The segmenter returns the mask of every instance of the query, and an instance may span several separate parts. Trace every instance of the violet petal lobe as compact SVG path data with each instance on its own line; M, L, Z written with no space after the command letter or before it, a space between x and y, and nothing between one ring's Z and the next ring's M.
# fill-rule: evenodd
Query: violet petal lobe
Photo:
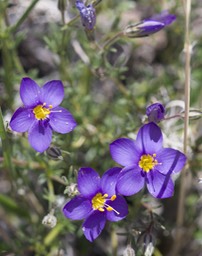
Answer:
M138 37L150 36L148 35L153 34L159 31L165 27L164 23L156 21L151 20L148 20L144 21L136 25L137 33Z
M46 103L47 106L51 105L53 108L59 106L62 101L64 97L64 88L62 82L59 80L53 80L44 84L44 85L42 88L41 102L44 103Z
M140 154L135 145L135 143L133 140L125 138L121 138L114 141L110 144L110 152L113 160L119 164L123 165L124 166L134 165L138 160L140 158Z
M159 14L157 14L148 19L145 20L152 20L161 22L165 24L166 26L170 24L176 20L176 16L172 14L168 14L170 13L166 10L163 11Z
M71 113L69 111L62 107L57 107L53 109L49 116L50 120L49 123L53 130L59 133L60 133L64 134L72 131L76 126L77 125L75 120Z
M135 165L123 168L119 175L117 183L117 192L120 194L125 196L129 196L135 194L140 191L143 187L145 182L141 169L137 166L133 166Z
M20 93L21 99L23 103L26 107L31 107L35 106L40 103L41 92L41 88L39 87L35 81L27 77L26 77L22 79L20 89Z
M162 133L160 129L155 123L151 122L151 123L146 124L141 127L137 135L136 141L136 145L140 148L143 154L152 154L156 153L162 148L162 144L163 138Z
M94 169L86 167L87 168L80 168L80 169L78 173L78 189L81 194L85 197L90 197L94 195L99 191L100 191L100 178L98 174Z
M106 171L103 175L101 179L101 187L103 194L108 194L109 196L109 197L116 194L116 185L119 173L120 173L121 169L122 168L116 167L115 167Z
M181 171L184 166L186 162L186 157L184 154L177 150L170 148L163 148L162 150L158 152L157 159L159 164L156 167L156 169L163 174L168 174L177 173Z
M63 208L63 212L66 217L71 219L74 220L79 220L87 218L87 217L90 213L92 210L92 205L89 199L84 198L81 196L76 196L76 197L70 200Z
M28 138L29 142L34 149L39 152L42 152L46 150L50 145L52 137L52 130L48 124L44 121L40 121L36 120L28 132Z
M10 126L13 131L20 132L24 132L28 131L28 130L32 125L35 120L34 114L33 114L32 110L22 107L21 107L17 109L13 115L10 122Z
M92 242L99 236L103 229L105 225L106 221L106 217L104 213L99 211L94 211L85 221L82 226L82 229L86 238L87 239L91 242Z
M116 199L113 201L108 202L109 206L110 206L115 209L118 213L117 213L114 211L107 211L106 214L107 220L112 221L119 221L126 217L128 213L128 206L126 200L121 196L117 195Z
M173 196L174 190L174 185L170 175L164 175L154 169L147 173L146 182L147 187L150 194L155 197L158 198L168 198L172 196Z

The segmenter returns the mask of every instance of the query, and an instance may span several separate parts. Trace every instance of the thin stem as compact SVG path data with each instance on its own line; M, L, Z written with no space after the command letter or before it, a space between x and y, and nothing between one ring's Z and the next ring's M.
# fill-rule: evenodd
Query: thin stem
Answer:
M189 30L190 22L191 4L191 0L187 0L184 2L185 6L185 43L184 47L185 53L185 103L184 129L184 151L185 155L187 154L188 140L189 116L190 106L190 85L191 69L190 65L191 59L191 55L190 34L190 28ZM176 231L175 250L172 254L177 255L180 249L182 241L182 236L181 229L183 225L184 221L185 209L185 204L186 192L187 188L186 183L188 172L188 170L187 165L182 172L181 176L180 185L179 201L178 205L177 214L177 219L176 221L177 227Z
M117 235L114 229L112 229L111 234L111 240L112 254L113 256L117 256L118 241L117 236Z
M33 0L24 13L19 19L13 27L11 28L12 32L15 32L24 21L28 16L29 14L32 10L39 0Z
M119 38L124 35L123 32L124 31L121 31L116 34L106 42L105 43L103 46L103 48L104 50L112 44L113 42Z
M10 148L8 140L6 131L4 125L3 117L2 112L0 107L0 136L2 143L3 153L4 165L8 172L9 178L12 186L14 186L13 181L15 180L13 176L14 176L13 164L12 163L10 152Z

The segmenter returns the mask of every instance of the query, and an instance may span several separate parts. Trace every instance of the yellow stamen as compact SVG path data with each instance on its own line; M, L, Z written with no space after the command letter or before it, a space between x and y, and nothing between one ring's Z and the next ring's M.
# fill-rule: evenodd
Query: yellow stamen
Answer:
M109 199L112 201L114 201L116 199L116 195L114 195Z
M33 109L33 113L34 113L36 119L40 120L44 120L51 112L50 110L52 107L52 105L49 105L49 108L46 108L45 106L46 104L45 103L42 105L38 105Z
M148 172L154 168L158 163L158 162L159 161L155 160L156 154L151 155L149 154L145 155L142 155L140 159L139 163L138 163L140 168L144 170L142 171Z
M120 213L118 212L112 207L106 203L107 200L114 201L116 199L116 195L111 196L111 198L108 198L108 194L106 194L102 195L101 193L97 193L93 198L91 202L92 202L92 206L94 210L99 210L100 212L104 212L106 208L107 211L113 211L117 213L118 214Z

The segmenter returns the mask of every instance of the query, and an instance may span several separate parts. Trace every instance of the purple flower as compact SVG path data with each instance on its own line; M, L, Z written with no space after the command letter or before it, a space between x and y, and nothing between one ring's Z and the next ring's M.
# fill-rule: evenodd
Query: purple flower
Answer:
M102 178L100 178L97 172L91 168L81 168L78 173L78 189L80 194L75 197L66 204L63 209L63 212L66 217L74 220L78 220L85 219L83 224L82 229L86 238L91 242L99 236L105 226L106 220L113 221L117 221L121 220L126 217L128 213L128 209L127 204L124 198L116 193L115 187L116 187L117 178L121 170L118 166L110 169L103 174Z
M165 110L164 106L160 103L155 103L151 105L149 105L146 109L146 115L148 116L148 120L151 122L159 123L163 118L164 120Z
M82 23L84 27L88 30L92 30L94 27L96 23L96 13L94 8L92 4L90 4L86 6L85 5L81 0L77 0L76 2L76 6L80 13Z
M59 106L62 101L64 97L64 90L62 82L58 80L53 80L46 83L42 88L37 85L32 79L26 77L21 80L20 93L21 99L24 105L24 106L17 109L11 118L10 125L12 129L17 132L24 132L28 131L28 138L29 142L34 149L39 152L45 151L49 146L51 142L53 130L57 132L62 134L70 132L76 127L76 123L73 117L69 111L64 108Z
M150 18L146 19L142 21L137 24L133 24L126 27L124 32L126 36L131 37L143 37L148 36L157 32L162 29L166 26L170 25L171 23L175 21L176 17L175 15L167 13L169 12L167 11L163 11L162 13L155 15Z
M115 161L124 167L119 175L117 183L117 192L128 197L138 192L144 187L145 183L150 194L157 198L164 198L171 197L174 192L174 185L170 174L179 173L185 164L186 160L186 156L179 151L171 148L162 148L162 142L163 140L161 130L156 124L151 122L141 127L138 133L135 141L127 138L121 138L116 140L110 144L110 150L113 160Z

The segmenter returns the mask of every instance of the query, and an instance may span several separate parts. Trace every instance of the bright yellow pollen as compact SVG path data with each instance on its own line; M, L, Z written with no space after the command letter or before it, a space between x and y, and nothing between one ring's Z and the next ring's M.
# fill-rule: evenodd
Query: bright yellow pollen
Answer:
M159 161L155 160L156 154L151 155L149 154L146 155L142 155L140 159L139 163L138 163L140 168L144 170L142 171L148 172L154 168L156 164L157 166L158 162Z
M116 199L116 195L111 196L111 198L108 198L108 194L106 194L102 195L101 193L97 193L93 198L91 202L92 202L92 206L94 210L99 210L100 212L104 212L106 208L107 211L114 211L118 214L120 213L118 212L112 207L106 203L106 200L114 201Z
M49 105L49 108L47 108L46 109L45 104L41 105L39 105L34 108L33 111L34 114L36 119L40 120L44 120L47 116L48 115L49 115L51 111L50 110L52 107L52 105Z

